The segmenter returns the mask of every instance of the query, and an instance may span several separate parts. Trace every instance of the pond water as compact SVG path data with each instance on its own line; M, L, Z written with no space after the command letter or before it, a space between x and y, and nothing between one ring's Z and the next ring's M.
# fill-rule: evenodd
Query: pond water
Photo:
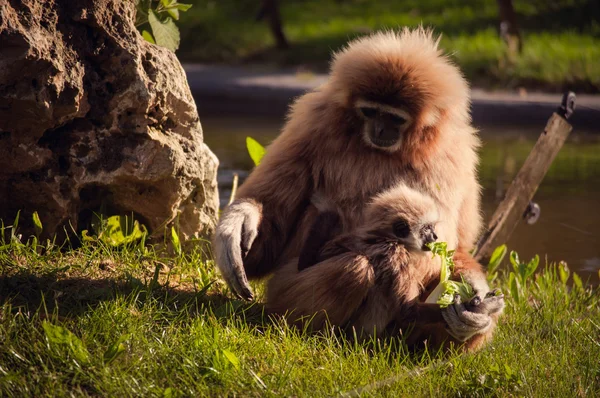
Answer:
M509 250L516 250L522 259L528 259L536 254L540 255L542 265L546 257L548 262L566 261L572 270L578 271L584 280L588 278L593 282L598 282L598 271L600 267L600 176L600 136L587 132L573 132L569 140L558 155L536 194L533 200L541 206L541 217L535 225L520 224L507 243ZM246 136L250 136L265 145L272 141L278 134L283 121L276 118L247 117L217 117L200 113L206 142L220 160L219 183L222 207L226 204L230 195L233 174L238 173L242 182L252 168L252 164L245 147ZM544 126L522 128L478 126L484 144L481 150L480 182L484 186L482 207L487 223L511 182L529 153Z

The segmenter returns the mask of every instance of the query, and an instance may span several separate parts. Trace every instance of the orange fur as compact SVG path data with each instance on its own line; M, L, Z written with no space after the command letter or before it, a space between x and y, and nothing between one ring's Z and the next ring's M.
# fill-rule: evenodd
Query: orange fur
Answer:
M273 312L284 313L291 310L287 317L293 321L300 319L301 324L310 319L312 328L323 329L326 317L333 326L352 326L362 333L381 335L395 318L399 317L405 303L416 301L424 287L424 282L439 274L440 264L439 259L433 260L422 251L423 243L420 233L425 226L433 225L437 220L436 206L432 199L400 183L389 191L379 195L368 205L364 222L353 231L339 236L324 245L320 252L320 262L305 270L299 270L296 259L291 261L275 272L267 287L267 308ZM394 231L394 224L401 219L407 227L406 232L399 236Z
M328 320L333 325L343 326L359 306L374 283L374 275L366 257L352 253L345 253L326 260L318 265L298 273L297 261L291 261L279 269L270 280L267 289L267 305L270 312L285 314L289 320L296 324L303 324L307 322L316 330L322 329Z
M296 241L304 232L295 228L298 222L304 227L309 225L316 212L307 210L312 192L319 189L342 210L345 224L350 229L360 217L364 205L374 195L387 189L400 180L424 191L436 199L442 211L441 240L447 240L451 248L459 243L466 249L473 247L481 226L479 207L480 188L476 176L478 139L468 117L469 91L457 69L434 47L430 34L418 30L401 34L381 33L351 44L333 63L331 80L320 88L299 98L293 106L281 135L269 146L261 164L257 167L238 191L239 198L247 197L269 205L269 225L276 226L283 239L296 250L284 251L283 243L270 241L273 234L263 233L244 264L248 276L262 276L298 254L301 244ZM422 121L424 113L435 111L439 113L435 126L426 126L418 121L407 134L408 142L398 153L388 153L364 146L358 129L359 119L353 108L347 104L355 86L364 87L361 95L368 95L367 88L371 87L374 92L383 92L391 82L403 83L407 78L412 82L410 87L428 96L418 101L410 97L406 99L406 89L394 95L392 90L390 101L416 101L417 119ZM389 60L403 53L403 42L412 43L406 56L390 64ZM375 47L380 43L381 53L373 53L367 43ZM409 68L403 66L404 59L415 59ZM448 93L448 97L437 101L436 94ZM345 70L346 62L354 62L354 69ZM341 95L347 99L342 103L335 100Z
M265 156L238 191L238 200L224 212L215 237L216 262L231 285L235 276L255 278L267 275L297 257L317 212L310 200L314 192L322 192L339 210L345 230L352 230L362 219L365 205L371 198L401 181L431 196L437 205L442 222L435 228L440 240L464 253L474 245L481 226L480 203L480 188L476 176L479 141L475 130L470 123L468 86L460 72L441 52L431 33L422 29L404 30L400 33L388 32L379 33L353 41L333 58L329 82L299 98L292 107L282 133L268 148ZM392 153L365 144L361 132L362 120L352 103L361 98L404 109L410 113L413 123L404 134L401 147ZM228 212L236 212L236 203L253 203L259 216L258 233L248 254L236 263L234 254L236 241L222 231L240 231L226 223L240 223L244 216L229 217ZM485 285L485 276L478 266L466 262L462 269Z

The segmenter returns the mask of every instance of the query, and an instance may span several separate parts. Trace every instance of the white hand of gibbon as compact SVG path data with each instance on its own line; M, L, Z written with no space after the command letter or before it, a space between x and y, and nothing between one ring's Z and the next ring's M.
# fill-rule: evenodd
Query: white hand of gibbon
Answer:
M499 314L503 309L505 304L503 295L498 295L496 290L488 292L483 300L478 296L463 304L459 295L455 295L455 302L443 310L442 314L448 326L448 333L460 341L465 341L477 334L485 333L493 322L492 315Z
M217 229L214 244L216 262L223 277L234 292L241 298L249 300L253 299L253 294L250 288L243 265L243 259L250 250L255 239L258 233L258 226L260 219L260 213L252 203L246 202L234 202L224 211Z

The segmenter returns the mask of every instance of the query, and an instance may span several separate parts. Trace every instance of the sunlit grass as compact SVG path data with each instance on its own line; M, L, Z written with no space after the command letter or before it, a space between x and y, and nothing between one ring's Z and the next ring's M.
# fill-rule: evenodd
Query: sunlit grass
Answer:
M218 278L213 264L200 249L178 256L157 249L131 244L118 249L99 242L85 242L79 249L60 248L42 243L35 248L12 241L0 249L0 396L58 396L71 395L132 396L330 396L365 388L363 394L381 396L573 396L594 396L600 394L600 298L597 288L564 285L556 267L551 267L525 283L515 301L503 270L496 282L507 295L507 307L494 341L482 351L471 355L432 352L408 353L400 339L356 344L334 334L307 335L263 314L263 292L256 283L258 302L253 304L234 299Z

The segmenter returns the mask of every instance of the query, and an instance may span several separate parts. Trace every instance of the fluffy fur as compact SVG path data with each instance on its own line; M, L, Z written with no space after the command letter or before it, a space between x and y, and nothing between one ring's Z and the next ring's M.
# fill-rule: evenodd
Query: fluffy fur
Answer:
M431 33L422 29L405 30L400 33L388 32L375 34L352 42L334 57L328 82L319 88L300 97L292 107L282 133L267 149L265 157L238 191L238 199L225 210L218 226L214 241L216 262L229 285L243 298L253 297L245 279L265 276L297 256L318 212L309 202L314 192L321 192L338 207L345 230L350 230L361 220L365 204L373 197L401 181L431 196L435 202L443 221L436 229L439 239L465 254L473 246L481 226L480 207L480 188L476 177L478 138L470 124L468 87L457 68L441 53ZM384 104L410 113L412 122L402 135L401 145L393 151L376 147L366 141L363 133L363 119L357 114L355 104L359 99ZM475 262L466 262L462 270L484 296L488 289L484 273Z
M495 316L503 307L503 298L491 295L482 301L478 297L475 303L459 303L441 311L439 306L420 303L427 287L438 282L440 270L439 256L433 259L422 251L425 235L418 235L423 228L435 225L438 219L438 213L433 199L401 184L377 196L365 211L365 221L352 232L341 235L324 245L319 254L319 263L308 269L301 270L294 259L276 271L267 286L267 308L272 312L282 314L293 324L304 327L308 325L314 330L321 330L328 324L357 332L359 336L380 336L402 333L412 347L427 341L438 347L451 342L458 344L470 339L463 347L469 349L478 348L494 321L488 316L476 312L493 312ZM411 232L406 236L397 236L393 230L396 220L406 220ZM465 323L478 326L465 328Z
M289 311L292 320L298 319L302 321L313 318L311 325L319 330L324 326L326 318L335 326L351 326L366 333L383 332L405 303L417 300L427 283L439 273L440 263L423 254L423 243L418 233L424 225L435 224L438 219L434 200L400 183L389 191L377 196L366 210L364 223L357 226L355 230L337 237L323 246L319 253L318 264L303 271L299 270L294 259L276 271L267 286L267 308L273 312L284 314ZM399 219L406 220L411 232L405 237L395 236L393 224Z

